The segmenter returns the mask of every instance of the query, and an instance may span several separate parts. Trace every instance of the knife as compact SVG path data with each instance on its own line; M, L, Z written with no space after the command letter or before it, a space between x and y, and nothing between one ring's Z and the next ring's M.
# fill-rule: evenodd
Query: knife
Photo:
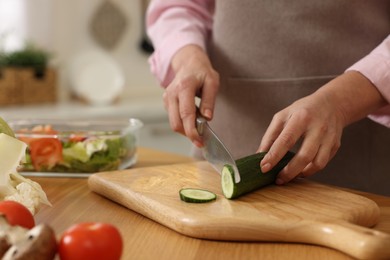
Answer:
M196 120L196 125L198 133L202 137L204 146L202 148L202 152L205 159L212 165L214 169L218 171L219 174L221 174L223 168L227 163L233 167L234 171L235 182L237 183L241 180L239 172L235 161L226 147L210 127L206 119L199 114L198 112Z

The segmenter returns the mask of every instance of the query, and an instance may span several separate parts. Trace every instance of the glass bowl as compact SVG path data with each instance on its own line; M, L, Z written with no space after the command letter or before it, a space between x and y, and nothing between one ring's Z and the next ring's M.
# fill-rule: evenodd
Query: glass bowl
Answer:
M136 151L139 140L139 132L143 125L141 121L134 118L126 120L82 121L81 120L73 121L40 119L28 120L10 120L8 123L15 133L16 138L27 143L26 157L19 170L23 172L60 173L92 173L104 171L120 170L128 168L135 164L137 159L136 155Z

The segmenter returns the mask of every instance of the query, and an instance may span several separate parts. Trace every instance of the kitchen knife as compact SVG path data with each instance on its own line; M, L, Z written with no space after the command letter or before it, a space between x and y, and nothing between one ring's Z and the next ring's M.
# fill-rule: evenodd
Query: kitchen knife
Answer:
M223 168L227 163L233 167L235 176L234 175L236 184L241 180L239 172L235 161L228 150L222 142L213 131L208 124L207 120L198 114L196 120L196 125L198 133L202 137L204 146L202 148L202 152L205 159L217 170L220 175Z

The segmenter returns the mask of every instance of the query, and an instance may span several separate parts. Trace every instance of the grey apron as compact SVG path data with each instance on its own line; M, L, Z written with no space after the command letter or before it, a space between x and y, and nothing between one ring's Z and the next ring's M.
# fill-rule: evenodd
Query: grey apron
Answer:
M244 0L217 0L213 32L209 46L209 53L215 68L221 75L221 87L217 99L214 118L211 124L236 159L253 153L257 150L262 137L274 114L289 105L294 101L313 92L374 49L390 32L390 1L385 0L368 1L364 0ZM315 175L313 179L332 184L361 190L390 195L390 129L375 123L368 118L347 127L344 131L342 139L342 146L335 157L325 169Z

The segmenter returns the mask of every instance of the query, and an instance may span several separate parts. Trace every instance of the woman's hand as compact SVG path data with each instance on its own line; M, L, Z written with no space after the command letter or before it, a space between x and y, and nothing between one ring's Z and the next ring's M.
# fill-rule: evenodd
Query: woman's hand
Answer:
M171 128L176 132L186 135L196 146L201 147L202 143L195 126L196 114L195 99L196 95L202 99L199 106L200 112L206 119L211 120L213 116L214 105L219 85L219 75L213 68L207 55L201 48L195 45L189 45L180 49L174 56L171 63L171 66L175 74L173 81L167 87L163 97L165 108L168 112L169 119Z
M285 168L280 172L276 181L277 184L283 184L288 182L298 176L304 177L309 176L324 168L335 155L339 148L343 129L345 126L366 116L377 109L386 104L386 102L372 83L366 79L363 75L357 72L347 72L328 83L314 93L295 102L290 106L275 114L266 132L263 137L260 145L258 151L269 151L261 162L260 166L263 172L266 172L273 168L286 152L291 149L299 142L300 146L295 156Z
M303 177L311 175L325 166L335 154L340 146L340 141L344 124L344 119L342 114L333 103L321 94L316 93L312 95L299 100L275 115L262 140L259 151L269 151L261 163L262 172L268 172L282 157L285 153L289 150L301 139L302 143L297 153L287 166L280 172L276 181L277 184L282 184L287 182L299 175Z

